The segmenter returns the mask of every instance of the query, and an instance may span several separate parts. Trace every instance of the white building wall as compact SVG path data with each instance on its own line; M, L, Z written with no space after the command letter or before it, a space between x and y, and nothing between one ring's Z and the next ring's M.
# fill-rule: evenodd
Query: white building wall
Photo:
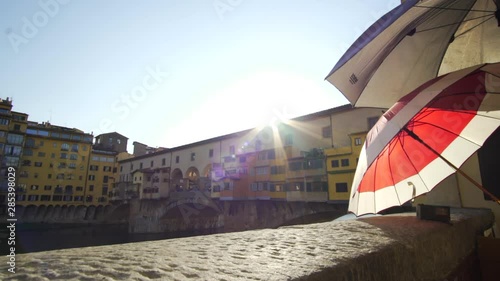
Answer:
M337 113L332 114L332 129L333 143L334 147L350 146L351 140L348 134L359 132L368 131L369 127L368 118L374 118L378 119L383 113L383 109L377 108L355 108L357 109L348 110Z

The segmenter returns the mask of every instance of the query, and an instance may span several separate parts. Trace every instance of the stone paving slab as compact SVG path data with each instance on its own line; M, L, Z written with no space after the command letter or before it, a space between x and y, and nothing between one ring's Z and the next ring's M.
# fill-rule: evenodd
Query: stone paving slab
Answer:
M283 227L278 229L268 229L174 239L82 248L59 250L16 255L16 274L9 273L5 262L0 263L0 280L225 280L229 281L236 280L441 280L458 265L459 260L472 251L475 241L475 236L493 222L493 216L490 210L470 209L459 209L452 212L452 225L437 222L423 221L416 218L414 213L395 216L385 216L362 219Z

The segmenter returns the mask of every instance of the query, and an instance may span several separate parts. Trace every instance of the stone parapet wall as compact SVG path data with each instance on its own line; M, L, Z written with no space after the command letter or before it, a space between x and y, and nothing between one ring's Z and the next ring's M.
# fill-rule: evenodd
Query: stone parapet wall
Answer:
M63 250L17 255L16 260L17 274L8 274L5 262L0 264L0 280L218 280L340 280L344 281L379 280L388 281L445 280L474 253L477 235L481 235L494 221L492 211L482 209L453 209L451 224L419 220L414 213L303 225L289 226L276 229L266 229L165 240Z

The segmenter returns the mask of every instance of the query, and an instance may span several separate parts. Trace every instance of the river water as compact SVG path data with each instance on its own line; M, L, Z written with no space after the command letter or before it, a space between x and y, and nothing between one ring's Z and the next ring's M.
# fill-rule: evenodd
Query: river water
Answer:
M71 248L75 248L93 246L117 244L143 241L147 241L176 238L217 233L215 230L198 231L194 231L171 234L172 233L165 233L133 234L128 233L128 227L126 224L116 225L94 225L90 226L72 225L41 225L31 224L27 225L18 225L15 232L16 244L16 254ZM7 226L2 223L0 234L0 255L8 254L9 247L7 238Z

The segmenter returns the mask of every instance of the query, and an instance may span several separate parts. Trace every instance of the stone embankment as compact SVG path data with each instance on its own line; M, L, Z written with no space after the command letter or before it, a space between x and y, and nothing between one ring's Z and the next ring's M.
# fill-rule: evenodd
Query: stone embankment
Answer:
M494 222L492 211L481 209L453 209L451 224L419 220L414 213L295 226L175 239L53 251L16 255L16 273L12 274L7 271L5 262L0 263L0 280L6 280L232 280L382 280L386 281L415 280L448 280L451 273L466 274L468 269L463 263L474 251L477 237Z
M81 205L77 206L72 205L70 206L63 205L63 206L58 205L54 206L51 205L47 206L43 205L39 206L29 205L31 206L16 206L16 218L18 219L18 223L50 223L73 224L88 224L111 223L128 223L129 211L129 204L121 204L123 205L89 206L85 206ZM0 220L4 221L7 219L4 215Z
M331 204L324 202L295 202L256 200L242 201L217 201L200 195L189 200L133 200L130 204L129 233L173 233L181 231L190 231L211 230L215 232L228 232L267 228L273 228L296 221L306 221L314 215L328 217L332 219L344 215L347 211L347 205ZM194 197L197 193L192 193Z

